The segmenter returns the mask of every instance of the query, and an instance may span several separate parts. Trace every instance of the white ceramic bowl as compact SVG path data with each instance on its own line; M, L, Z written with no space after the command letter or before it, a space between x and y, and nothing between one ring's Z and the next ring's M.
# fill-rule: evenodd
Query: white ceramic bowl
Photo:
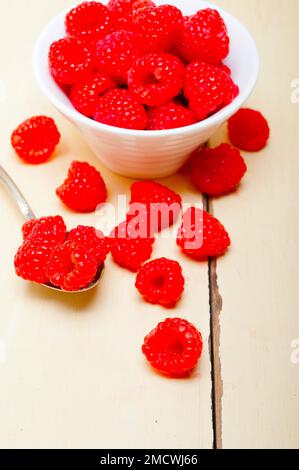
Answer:
M158 178L173 174L183 165L191 152L210 138L217 128L239 109L251 93L257 80L259 69L259 58L255 44L251 36L238 20L222 9L205 1L197 0L161 0L155 3L171 3L177 6L187 15L194 13L200 9L210 7L217 9L225 20L230 38L230 53L225 62L231 69L233 78L240 88L240 94L232 103L204 121L182 128L159 131L138 131L122 129L95 122L76 111L66 96L56 84L49 73L48 62L48 51L51 43L65 35L64 23L65 11L60 14L46 26L37 41L34 53L34 70L39 85L44 93L56 108L68 119L79 128L85 139L103 164L117 173L134 178Z

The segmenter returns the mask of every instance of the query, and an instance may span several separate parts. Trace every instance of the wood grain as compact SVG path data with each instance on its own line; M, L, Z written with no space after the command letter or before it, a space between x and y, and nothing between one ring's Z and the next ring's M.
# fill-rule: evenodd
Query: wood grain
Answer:
M216 449L222 449L222 406L223 386L221 370L220 349L221 328L220 327L220 318L222 307L222 299L219 290L217 279L217 259L210 259L208 263L209 269L209 291L210 313L210 337L209 342L212 373L212 398L213 420L213 428L214 436L213 447ZM208 198L206 200L206 209L209 213L213 213L212 200Z
M0 446L4 448L64 448L212 448L213 439L211 397L211 372L209 356L209 303L208 268L206 264L199 265L182 256L176 247L174 239L158 239L152 256L167 256L178 260L182 263L186 279L186 292L176 310L170 311L142 302L134 286L134 275L109 262L102 282L97 290L74 297L70 294L61 295L27 283L16 277L13 270L13 255L21 241L20 230L22 220L17 210L5 192L0 188L1 206L0 280L1 298L0 329ZM0 16L0 40L2 68L0 78L4 84L5 96L0 105L0 161L16 181L30 202L37 215L61 213L71 228L79 223L102 226L101 214L80 215L72 213L61 205L54 191L64 178L72 159L87 160L99 168L108 184L110 202L116 203L117 193L128 195L131 181L113 174L101 167L76 130L52 108L35 84L31 63L32 48L37 35L48 21L65 7L65 1L12 0L5 3L5 13ZM149 368L140 351L143 338L156 324L168 316L183 316L196 324L203 333L204 351L200 366L189 380L169 380L155 373ZM55 118L62 134L62 141L53 160L42 166L24 165L13 152L9 143L10 132L22 120L34 114L47 114ZM164 181L182 193L185 201L190 203L202 200L183 175L178 175ZM113 222L107 217L108 225Z
M258 85L247 105L263 111L269 120L271 131L271 141L265 150L256 154L244 154L249 171L236 194L212 201L214 214L225 224L232 238L232 248L227 255L217 261L217 274L219 289L223 302L220 318L220 356L223 387L222 410L222 440L224 448L241 447L299 448L299 365L291 362L291 341L299 337L298 262L299 216L298 202L299 194L298 178L299 174L298 144L299 126L299 105L291 102L291 82L299 77L298 54L299 37L298 32L299 4L298 0L252 0L248 1L230 0L220 0L216 3L226 8L246 25L256 39L261 58L261 72ZM212 145L219 143L227 135L224 128L212 141Z

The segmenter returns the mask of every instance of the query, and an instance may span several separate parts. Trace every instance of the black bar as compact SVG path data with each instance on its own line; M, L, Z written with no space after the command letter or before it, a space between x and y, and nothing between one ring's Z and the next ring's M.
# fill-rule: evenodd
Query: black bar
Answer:
M285 468L286 463L295 464L298 468L299 456L299 450L294 450L194 450L190 449L178 450L171 449L164 450L152 449L124 450L120 449L106 450L34 450L0 450L0 468L5 470L4 464L8 465L15 464L23 465L28 464L32 465L71 464L86 466L91 469L105 467L114 467L119 466L125 468L146 468L151 465L155 467L161 465L174 468L196 468L200 467L204 468L212 462L219 463L227 462L229 465L237 464L239 468L243 468L244 463L268 463L275 459L276 463L282 462Z

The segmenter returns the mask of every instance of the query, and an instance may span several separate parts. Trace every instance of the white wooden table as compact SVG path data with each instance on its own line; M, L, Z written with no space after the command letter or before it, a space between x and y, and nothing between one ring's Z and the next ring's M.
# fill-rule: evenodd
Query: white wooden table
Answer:
M21 218L13 203L1 187L0 280L1 307L0 312L0 447L93 448L149 448L274 447L299 447L299 361L291 345L299 336L298 261L299 220L298 201L299 158L296 142L298 134L299 103L291 100L291 82L299 78L298 55L298 32L299 2L295 0L214 0L242 21L255 36L261 56L261 77L249 105L263 111L269 120L272 134L269 146L259 154L245 155L248 173L238 193L213 201L205 201L209 208L227 227L233 242L230 252L216 263L198 264L184 258L169 240L158 240L153 256L170 256L183 264L187 282L185 295L176 310L169 312L141 301L134 287L134 276L110 262L99 290L73 298L72 294L61 296L37 286L27 284L14 275L12 259L20 240ZM35 84L31 64L32 48L37 35L46 22L65 7L65 1L10 0L3 5L0 17L0 160L22 189L38 215L61 213L71 228L79 223L98 224L98 216L73 214L61 205L54 192L73 159L86 160L96 165L108 183L110 202L116 201L117 193L128 193L131 181L113 174L99 164L75 129L52 108ZM143 360L140 348L144 335L163 318L180 315L195 323L204 335L204 351L200 366L189 380L168 380L154 373ZM9 144L10 131L22 120L34 114L48 114L56 119L63 137L55 158L45 166L26 166L16 157ZM200 196L182 174L164 181L182 193L185 202L200 201ZM227 136L223 128L210 144L215 144Z

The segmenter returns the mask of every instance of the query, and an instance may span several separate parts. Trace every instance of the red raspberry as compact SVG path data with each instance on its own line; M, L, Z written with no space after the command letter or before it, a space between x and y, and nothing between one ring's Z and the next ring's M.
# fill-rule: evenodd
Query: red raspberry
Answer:
M198 60L213 64L215 65L227 56L229 52L229 39L226 26L218 11L209 8L199 11L194 15L186 18L184 24L184 30L177 43L176 48L180 56L187 62Z
M151 106L159 106L170 100L178 94L183 86L184 72L184 67L178 58L172 55L163 53L150 53L136 61L135 65L129 72L128 79L129 89L138 99L142 103Z
M160 6L149 6L135 10L133 14L133 27L135 31L143 36L148 51L168 51L175 43L183 30L183 16L180 10L174 6L170 5L162 5Z
M95 113L99 97L106 91L111 88L115 87L114 83L108 76L101 73L93 73L87 78L83 81L76 83L72 88L70 94L70 99L73 105L79 112L88 117L93 117Z
M68 235L68 241L76 242L76 243L85 247L88 249L88 255L91 259L93 258L97 261L98 265L103 264L110 250L109 240L105 236L100 230L97 230L93 227L80 225L70 231Z
M155 3L151 0L137 0L133 2L132 9L132 15L133 15L140 9L147 7L156 7Z
M199 120L202 120L232 102L234 98L238 95L239 91L238 87L234 83L229 75L213 65L206 64L202 62L195 61L188 65L186 69L184 87L184 94L190 101L190 106L195 112Z
M37 219L33 219L28 221L23 224L22 229L23 239L25 240L33 237L42 239L46 242L53 245L64 242L66 239L66 226L62 217L60 216L50 216Z
M127 89L114 89L108 91L101 97L99 99L94 119L99 122L112 126L129 129L142 130L146 128L148 121L147 114L144 108Z
M201 192L216 197L234 190L239 184L247 169L244 161L239 151L228 144L223 144L213 149L203 148L196 153L192 159L192 180Z
M150 303L163 305L168 308L173 308L181 297L184 290L184 286L185 282L180 264L178 262L164 258L160 258L148 262L139 269L136 278L135 286L143 297Z
M48 278L46 274L46 265L54 246L46 240L38 237L30 237L25 240L15 256L14 261L15 271L18 276L26 280L38 283L48 283Z
M51 254L47 263L46 273L51 283L56 286L64 290L69 291L79 290L90 285L96 276L98 265L97 261L93 258L90 255L87 248L72 241L67 241L62 244L56 245Z
M195 114L193 111L174 101L170 101L160 106L150 108L148 112L148 117L149 121L147 129L150 130L155 130L172 129L187 126L196 123L197 121Z
M104 72L114 80L120 83L126 84L128 80L128 73L130 69L134 64L137 58L141 57L145 51L143 41L138 34L128 31L118 31L110 34L100 41L98 43L96 48L97 64L100 70Z
M186 376L196 365L201 356L203 344L201 334L196 327L186 320L179 318L168 318L162 322L145 337L142 351L153 368L169 376L174 377Z
M65 22L65 26L67 34L75 37L81 41L94 42L98 41L112 31L112 22L108 8L99 2L93 1L89 2L85 1L74 8L66 15Z
M229 75L230 77L232 73L232 72L230 68L225 64L222 62L221 62L216 65L217 69L218 68Z
M13 132L11 136L11 143L18 156L29 163L36 164L42 163L48 160L51 156L60 140L60 134L53 119L45 116L35 116L21 123Z
M51 74L56 82L62 85L71 85L86 78L86 77L91 71L94 65L94 60L93 53L75 38L69 37L58 40L50 46L49 55L49 65Z
M131 195L130 206L127 217L129 221L135 218L140 221L141 229L143 233L152 234L170 226L175 222L179 215L181 210L181 196L162 184L152 181L140 181L132 184L131 189Z
M150 6L148 5L154 6L154 2L150 0L109 0L108 4L108 8L112 16L114 28L115 31L122 30L132 30L132 15L134 11L145 6Z
M258 151L265 147L269 138L270 133L270 129L267 121L260 112L250 109L244 108L239 110L236 114L229 119L228 126L229 137L232 144L246 151L255 152L253 151Z
M177 238L177 245L189 256L199 261L203 261L210 257L216 257L225 253L225 252L230 245L230 239L228 234L222 224L214 217L205 211L195 207L191 207L184 213L181 227L179 228Z
M150 258L152 252L152 248L155 238L143 236L139 233L138 228L134 228L131 223L123 222L113 230L110 235L110 243L111 253L114 260L118 265L134 272L138 270L145 261Z
M93 212L98 206L106 201L107 193L104 181L100 173L92 166L85 162L73 161L68 171L68 176L64 182L56 191L57 196L71 209L78 212Z

